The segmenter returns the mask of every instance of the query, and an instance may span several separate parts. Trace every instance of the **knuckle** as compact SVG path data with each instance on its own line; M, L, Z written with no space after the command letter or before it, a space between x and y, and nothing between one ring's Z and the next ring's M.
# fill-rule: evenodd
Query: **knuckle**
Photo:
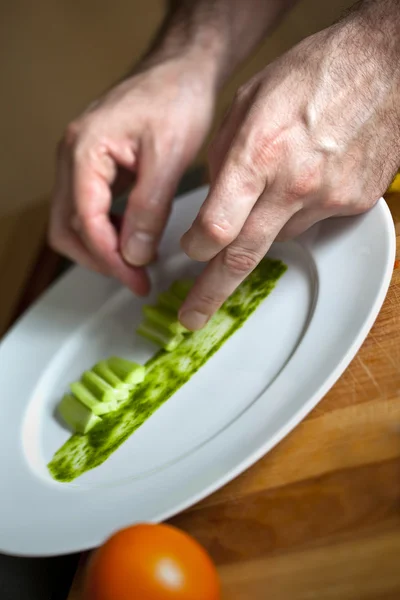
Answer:
M239 134L237 138L236 152L233 153L233 169L241 178L242 182L249 194L261 193L268 181L268 176L269 166L272 162L276 151L267 136L256 134L253 137L248 135L249 131L246 126Z
M348 206L356 208L361 213L366 212L375 206L379 200L380 193L377 193L371 196L366 196L363 198L353 198L352 201L348 202Z
M238 131L233 142L228 154L228 158L222 172L221 177L225 180L229 181L230 187L236 190L240 190L240 194L251 197L260 195L271 178L271 169L277 149L267 136L256 131L255 123L253 119L249 118ZM215 147L213 151L217 157L219 141L217 140Z
M223 252L223 264L228 270L234 274L241 275L247 274L255 268L260 261L260 257L257 252L249 249L234 246L230 246Z
M321 178L319 169L315 167L309 167L311 168L305 169L290 182L287 190L289 197L295 200L302 199L315 195L321 187Z
M244 149L232 155L230 160L223 172L223 178L227 185L229 183L229 188L239 195L243 198L258 198L268 184L270 178L265 165L261 169L251 158L248 151Z
M263 136L259 139L258 144L255 144L252 150L250 157L250 163L256 171L256 174L260 168L265 168L265 165L269 162L274 151L273 150L271 142L267 137Z
M132 209L138 218L142 217L147 220L151 221L153 218L157 218L160 216L168 215L171 209L170 194L166 196L155 194L147 197L138 197L132 204Z
M243 175L240 182L240 191L244 198L253 198L257 199L262 193L269 183L267 174L265 174L263 178L260 178L260 174L252 172L251 168L246 169L245 167Z
M343 192L335 191L331 191L326 197L323 202L323 208L324 208L331 212L335 212L340 211L343 207L347 205L345 194Z
M142 218L146 218L149 211L149 201L145 198L143 194L135 194L135 195L128 204L127 211L127 216L130 220Z
M165 225L165 221L159 220L153 220L150 224L142 221L135 221L133 229L137 238L145 242L152 242L156 241L162 233Z
M202 233L209 239L216 244L223 247L230 243L233 239L233 235L230 224L228 222L220 220L218 222L207 214L200 214L198 220L198 225Z

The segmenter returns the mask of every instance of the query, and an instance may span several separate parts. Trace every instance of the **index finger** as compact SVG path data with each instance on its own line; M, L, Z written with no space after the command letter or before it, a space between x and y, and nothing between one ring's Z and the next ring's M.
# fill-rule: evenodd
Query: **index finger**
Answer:
M48 232L48 243L55 251L63 254L83 267L108 274L95 260L89 253L81 240L73 230L71 224L71 199L70 186L71 182L68 155L64 144L60 142L57 151L56 169Z
M220 170L198 215L190 229L182 238L182 246L189 257L195 260L209 261L236 239L255 204L266 187L270 186L274 178L275 161L269 160L260 148L255 137L252 119L248 118L236 133L224 159ZM210 162L218 159L211 154Z
M240 284L254 269L264 257L278 233L289 219L294 209L289 210L282 204L278 205L269 198L271 192L267 191L260 198L237 239L214 258L209 263L194 285L181 308L179 316L182 324L189 330L201 329Z

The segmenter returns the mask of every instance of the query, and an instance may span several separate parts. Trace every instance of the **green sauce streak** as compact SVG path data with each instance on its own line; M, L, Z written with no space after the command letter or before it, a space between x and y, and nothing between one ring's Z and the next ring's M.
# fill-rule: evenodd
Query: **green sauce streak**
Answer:
M144 382L135 391L133 400L119 409L104 416L101 422L85 435L73 434L55 454L48 467L53 478L61 482L70 482L87 471L100 465L169 398L196 373L199 369L246 320L273 289L287 267L280 261L265 258L224 304L204 328L190 335L173 352L159 351L147 364L148 371Z

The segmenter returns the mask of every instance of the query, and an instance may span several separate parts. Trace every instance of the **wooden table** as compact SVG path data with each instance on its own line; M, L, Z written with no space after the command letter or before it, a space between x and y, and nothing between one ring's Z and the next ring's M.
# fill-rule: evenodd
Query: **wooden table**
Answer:
M306 419L281 443L254 466L224 488L172 520L172 523L194 535L208 550L218 567L222 582L224 600L400 600L400 268L397 260L390 289L378 319L360 351L340 380ZM400 198L390 197L388 201L397 227L397 259L400 258ZM83 600L80 592L85 560L83 556L68 600ZM47 276L45 269L40 272L42 280ZM53 267L51 256L46 263Z

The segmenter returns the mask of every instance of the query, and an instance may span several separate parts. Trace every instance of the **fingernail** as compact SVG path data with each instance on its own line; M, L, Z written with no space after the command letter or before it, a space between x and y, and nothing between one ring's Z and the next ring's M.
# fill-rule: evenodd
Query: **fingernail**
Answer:
M179 317L181 324L185 327L190 330L196 330L200 329L205 326L209 319L209 315L207 315L198 311L193 310L189 310L183 312Z
M135 266L143 266L147 264L152 260L154 253L155 236L146 232L140 231L136 231L131 234L128 240L123 251L124 257L127 262Z

